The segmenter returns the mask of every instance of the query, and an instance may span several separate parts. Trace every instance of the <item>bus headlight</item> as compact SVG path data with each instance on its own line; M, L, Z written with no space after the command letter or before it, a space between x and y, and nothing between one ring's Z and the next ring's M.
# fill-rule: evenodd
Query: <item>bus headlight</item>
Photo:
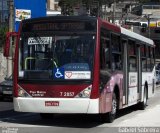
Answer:
M91 93L92 87L93 86L90 86L88 87L75 96L75 98L89 98Z
M84 92L83 90L83 96L85 97L89 97L90 95L90 91L89 90L85 90Z
M31 97L22 87L18 86L18 96L21 97Z

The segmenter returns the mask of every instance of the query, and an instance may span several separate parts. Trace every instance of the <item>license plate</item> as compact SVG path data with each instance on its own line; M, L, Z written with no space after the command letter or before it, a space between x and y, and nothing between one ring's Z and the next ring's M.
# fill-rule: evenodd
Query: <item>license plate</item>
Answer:
M4 94L12 95L12 91L3 91L3 95Z
M59 106L59 101L45 101L45 106Z

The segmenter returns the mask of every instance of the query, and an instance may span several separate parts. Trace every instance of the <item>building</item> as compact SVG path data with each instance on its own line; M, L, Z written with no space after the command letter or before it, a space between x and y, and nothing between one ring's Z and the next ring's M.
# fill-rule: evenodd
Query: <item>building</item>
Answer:
M58 6L59 0L47 0L47 16L60 15L61 13L61 8Z
M15 31L18 31L19 29L20 22L25 19L36 18L41 17L45 17L46 15L46 0L14 0L14 11L12 11L16 14L12 17L14 18L15 16L14 23L14 27L11 28L14 28Z
M103 18L111 22L113 22L119 25L123 25L123 21L125 21L127 19L131 19L138 16L134 15L131 14L132 8L137 6L138 4L139 3L135 0L125 0L123 1L121 3L121 1L117 3L114 3L109 6L107 5L103 5L102 8L102 18Z
M8 1L10 0L1 0L0 3L0 21L1 23L8 22L9 14L8 5Z

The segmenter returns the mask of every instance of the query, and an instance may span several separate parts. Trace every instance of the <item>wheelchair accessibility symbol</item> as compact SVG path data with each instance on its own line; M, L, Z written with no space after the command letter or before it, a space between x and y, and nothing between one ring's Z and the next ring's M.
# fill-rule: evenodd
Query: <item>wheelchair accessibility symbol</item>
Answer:
M54 77L58 79L63 78L64 78L64 69L63 68L59 69L61 68L58 68L54 69Z

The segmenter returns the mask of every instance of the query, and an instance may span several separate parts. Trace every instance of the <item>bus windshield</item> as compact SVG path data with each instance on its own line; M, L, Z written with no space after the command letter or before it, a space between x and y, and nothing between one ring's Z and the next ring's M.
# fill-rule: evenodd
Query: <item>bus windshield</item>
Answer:
M95 35L91 34L83 34L77 35L79 34L65 35L46 34L40 34L36 33L32 35L27 33L28 34L23 33L20 40L21 40L19 46L19 79L30 80L89 80L92 78L93 62L95 43Z

